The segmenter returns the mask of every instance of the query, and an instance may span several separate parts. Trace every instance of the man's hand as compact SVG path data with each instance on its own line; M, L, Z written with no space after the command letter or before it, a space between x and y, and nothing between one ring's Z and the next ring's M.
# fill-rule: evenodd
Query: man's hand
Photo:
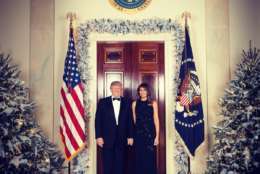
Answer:
M104 142L103 138L97 138L96 141L98 146L102 148L104 143Z
M127 140L127 144L131 146L132 146L134 141L133 138L128 138Z

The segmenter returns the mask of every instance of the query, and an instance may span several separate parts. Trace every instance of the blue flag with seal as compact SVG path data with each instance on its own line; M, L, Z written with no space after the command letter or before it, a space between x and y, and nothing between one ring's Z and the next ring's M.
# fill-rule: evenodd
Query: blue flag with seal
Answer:
M180 78L180 84L178 88L176 100L175 117L175 127L185 146L188 151L189 155L195 156L195 152L198 147L204 140L204 120L200 88L199 81L196 71L190 39L187 26L185 26L185 43L184 48L182 54L182 59L180 67L179 80Z

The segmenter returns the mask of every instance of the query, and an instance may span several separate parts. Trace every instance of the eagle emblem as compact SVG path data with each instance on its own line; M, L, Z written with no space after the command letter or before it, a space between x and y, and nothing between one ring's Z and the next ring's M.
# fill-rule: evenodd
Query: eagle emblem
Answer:
M197 106L195 105L201 104L201 93L199 85L199 83L197 75L195 71L190 71L186 73L185 77L180 86L180 90L179 94L177 98L177 103L176 110L179 112L184 112L184 117L191 116L195 116L198 114L196 110L194 111L191 110L192 106Z
M145 8L150 4L151 0L109 0L112 5L113 6L117 9L123 12L129 13L130 12L137 12L144 9Z

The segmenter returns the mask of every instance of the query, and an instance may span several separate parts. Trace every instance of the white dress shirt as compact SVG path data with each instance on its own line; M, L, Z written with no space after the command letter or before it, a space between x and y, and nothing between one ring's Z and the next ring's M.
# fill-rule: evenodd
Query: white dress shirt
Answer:
M111 100L112 98L112 100L114 111L116 122L117 126L118 124L119 117L120 107L120 102L122 101L117 100L113 100L113 98L117 98L119 97L114 97L112 96Z

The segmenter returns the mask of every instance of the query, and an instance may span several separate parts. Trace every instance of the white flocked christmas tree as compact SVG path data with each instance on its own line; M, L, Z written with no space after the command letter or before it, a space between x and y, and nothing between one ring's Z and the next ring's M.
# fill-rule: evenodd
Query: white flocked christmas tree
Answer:
M19 79L20 72L17 66L11 66L11 58L0 53L0 174L27 174L60 173L61 171L64 160L60 152L58 151L56 146L50 142L46 136L45 136L35 120L34 112L36 104L29 100L29 90L25 85L23 81Z
M215 127L215 132L216 144L214 145L209 157L207 173L213 174L233 174L256 173L259 168L260 150L260 72L260 52L257 48L252 48L250 42L250 47L248 51L243 51L241 63L239 63L235 72L233 80L229 83L229 87L225 91L224 96L220 99L219 103L221 110L220 115L224 117L221 120Z

